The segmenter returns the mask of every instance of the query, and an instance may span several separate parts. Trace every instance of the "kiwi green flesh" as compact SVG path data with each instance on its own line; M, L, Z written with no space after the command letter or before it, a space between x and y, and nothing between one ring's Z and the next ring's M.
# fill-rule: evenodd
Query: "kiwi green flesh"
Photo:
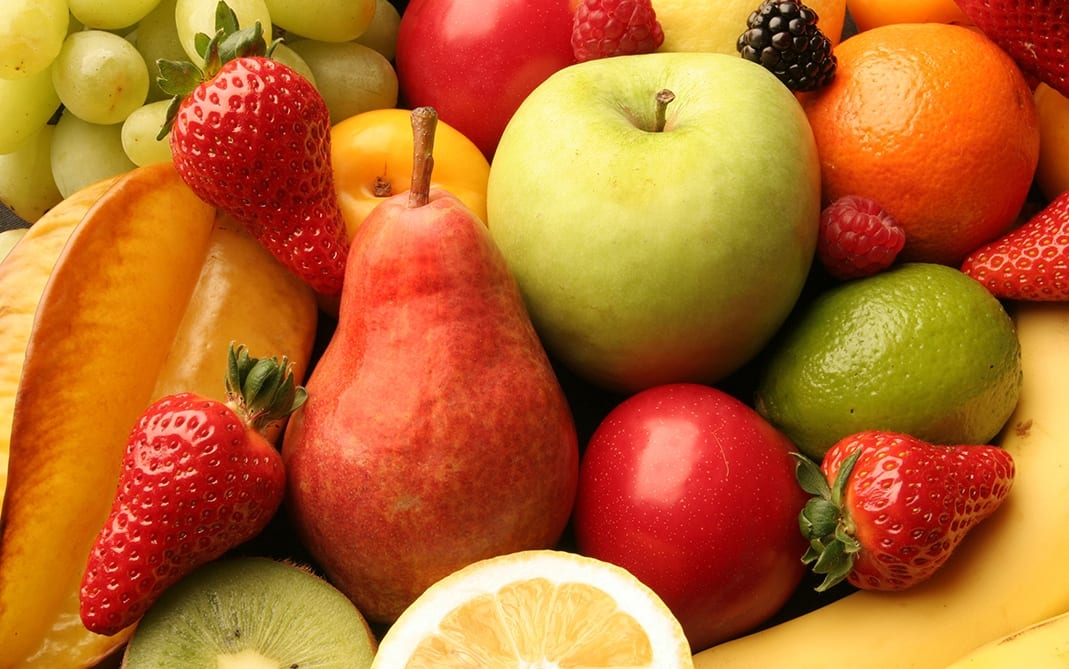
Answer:
M372 662L376 642L363 616L346 596L320 577L297 565L260 557L239 557L220 560L200 567L165 592L141 619L124 653L122 666L126 669L367 669Z

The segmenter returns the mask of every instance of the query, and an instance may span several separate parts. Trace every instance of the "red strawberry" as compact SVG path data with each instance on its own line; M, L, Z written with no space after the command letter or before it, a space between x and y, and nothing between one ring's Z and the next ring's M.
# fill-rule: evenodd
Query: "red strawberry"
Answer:
M571 41L575 57L578 62L621 55L653 52L663 43L664 35L655 13L651 0L581 0L576 8Z
M1010 55L1024 72L1046 83L1063 94L1069 96L1069 36L1069 4L1062 0L956 0L957 4L972 23Z
M817 250L818 256L829 275L843 280L868 276L889 267L894 261L905 244L905 229L874 200L857 196L845 196L825 207L821 214Z
M963 262L962 271L983 284L998 298L1034 301L1069 301L1069 190L1056 198L1024 224L996 240L972 252Z
M811 544L802 561L814 564L813 571L826 576L816 590L827 589L845 579L858 588L873 590L902 590L928 579L946 561L970 529L994 512L1011 490L1015 473L1014 461L1007 451L992 445L933 445L908 435L883 431L865 431L844 438L828 449L821 466L799 455L798 477L803 489L814 495L800 514L800 527Z
M337 202L331 165L329 112L321 95L309 81L285 65L266 57L270 52L258 23L253 28L239 31L232 11L218 14L219 29L214 38L203 36L205 63L203 71L189 63L159 61L162 90L175 96L163 133L169 129L173 161L183 179L198 196L241 222L278 260L323 295L339 295L349 246L343 216Z
M243 347L230 348L226 403L189 393L166 396L148 407L131 431L112 508L90 551L80 590L80 616L87 630L110 636L137 621L165 589L196 568L257 535L275 514L283 498L285 479L281 455L260 431L286 416L304 402L305 390L296 386L287 361L251 358Z

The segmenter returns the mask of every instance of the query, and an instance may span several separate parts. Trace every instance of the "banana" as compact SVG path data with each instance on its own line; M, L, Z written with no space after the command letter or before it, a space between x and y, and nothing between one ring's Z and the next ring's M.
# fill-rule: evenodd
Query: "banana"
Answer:
M947 669L1004 669L1020 667L1030 669L1064 669L1069 666L1069 611L1036 623L981 646L950 665Z
M1069 396L1069 303L1020 303L1012 310L1022 348L1023 386L1018 405L998 440L1015 458L1018 474L1011 494L996 513L972 530L948 561L930 580L900 593L857 592L794 619L699 652L694 657L696 669L823 669L831 663L856 669L941 669L984 643L1069 610L1069 514L1069 417L1064 398Z

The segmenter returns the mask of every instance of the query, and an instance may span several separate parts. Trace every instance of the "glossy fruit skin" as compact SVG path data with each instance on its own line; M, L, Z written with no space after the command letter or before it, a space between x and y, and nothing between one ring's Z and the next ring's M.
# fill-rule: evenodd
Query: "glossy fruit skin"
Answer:
M465 0L412 0L403 12L397 39L396 64L402 102L405 107L433 106L441 118L473 141L490 160L502 132L512 114L529 92L552 73L575 62L571 42L573 17L572 4L569 0L488 0L484 2Z
M1064 95L1069 95L1069 65L1065 57L1069 42L1064 26L1069 17L1069 7L1066 3L1048 0L954 0L968 19L1015 59L1022 70L1054 88Z
M858 458L846 480L842 508L850 520L851 533L861 545L846 580L858 588L883 591L903 590L927 579L943 565L969 531L996 510L1012 489L1015 472L1013 457L1001 447L989 445L964 445L936 446L905 434L872 430L845 437L830 448L820 467L831 485L848 458L859 450Z
M340 294L348 242L343 218L336 199L331 169L330 118L325 102L311 83L286 65L264 57L245 57L225 62L214 77L196 87L177 110L170 140L175 167L189 187L200 197L239 220L284 265L324 295Z
M118 489L109 517L92 546L80 591L81 619L89 630L104 635L115 634L140 618L164 590L194 569L257 535L268 523L280 505L286 487L281 455L263 436L251 429L229 405L190 392L163 397L145 410L132 431L123 460Z
M966 258L961 270L981 283L1000 299L1047 301L1069 301L1069 191L1065 191L1023 224L1003 237L976 250Z
M348 118L334 125L331 130L331 147L334 178L339 203L346 221L347 235L351 241L358 227L373 209L391 196L409 190L412 183L413 151L413 136L410 111L398 108L367 111ZM489 163L478 147L456 129L439 120L436 127L433 150L434 162L431 187L447 191L454 195L485 223L486 219L486 190L489 172Z
M826 289L796 312L791 325L764 354L753 401L757 411L791 438L801 451L818 462L837 440L867 429L881 429L906 433L933 443L987 443L1002 430L1019 400L1022 382L1020 348L1011 318L1005 307L978 283L956 269L938 264L903 263L868 277L845 282Z
M708 385L683 383L658 386L633 395L613 409L595 431L584 453L573 520L578 552L624 566L657 592L680 620L695 652L748 631L772 616L789 599L805 571L800 559L807 546L797 526L797 517L807 498L794 477L793 444L740 400Z

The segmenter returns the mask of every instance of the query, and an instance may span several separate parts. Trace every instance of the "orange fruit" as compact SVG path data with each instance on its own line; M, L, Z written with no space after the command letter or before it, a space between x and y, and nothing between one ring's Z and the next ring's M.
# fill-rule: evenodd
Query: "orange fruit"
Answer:
M529 550L483 559L459 570L431 586L405 610L383 636L371 669L424 669L532 667L626 667L630 669L693 669L690 647L680 625L660 598L629 572L611 563L569 552L553 550Z
M1015 63L987 37L967 27L937 23L888 24L853 35L837 47L838 69L833 83L807 97L804 103L820 155L823 195L827 203L849 194L869 197L880 203L906 229L906 244L899 259L957 265L972 250L1006 232L1014 222L1028 194L1038 162L1039 144L1038 116L1031 89Z
M1040 128L1040 152L1036 178L1041 192L1047 199L1052 200L1069 189L1069 98L1046 84L1040 83L1033 92L1039 116Z
M868 30L872 28L888 24L934 22L968 25L972 23L953 0L846 0L847 8L859 31Z

